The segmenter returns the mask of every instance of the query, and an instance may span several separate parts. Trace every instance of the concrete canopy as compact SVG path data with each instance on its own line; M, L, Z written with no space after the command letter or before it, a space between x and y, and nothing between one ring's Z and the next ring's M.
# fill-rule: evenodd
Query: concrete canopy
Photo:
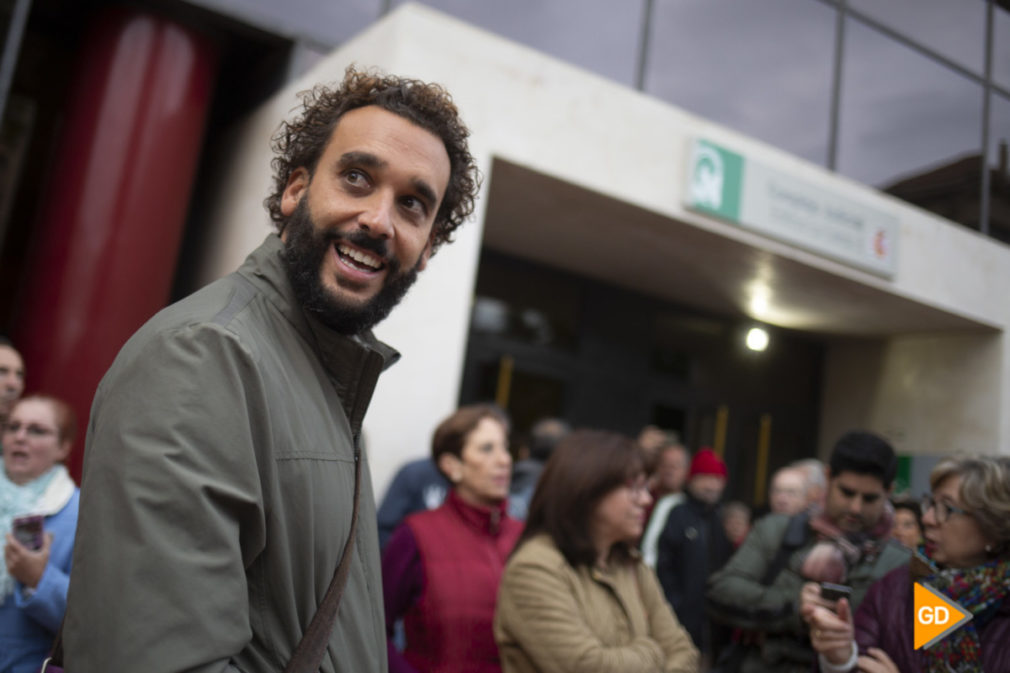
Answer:
M922 332L992 329L990 325L794 259L751 244L660 215L498 159L492 170L483 242L489 248L581 274L674 302L737 318L749 318L782 327L830 335L869 336Z

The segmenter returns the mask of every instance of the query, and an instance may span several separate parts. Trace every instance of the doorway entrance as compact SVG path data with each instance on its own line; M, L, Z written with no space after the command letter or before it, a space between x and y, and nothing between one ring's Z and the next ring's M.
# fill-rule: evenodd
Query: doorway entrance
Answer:
M814 454L816 448L824 345L812 335L768 328L772 344L759 354L743 347L744 327L735 319L708 314L581 276L485 249L479 266L460 403L495 400L511 413L517 445L534 422L549 415L563 418L574 426L608 429L635 436L644 425L653 424L676 432L691 450L710 445L723 454L731 473L726 496L761 506L768 475L780 466Z

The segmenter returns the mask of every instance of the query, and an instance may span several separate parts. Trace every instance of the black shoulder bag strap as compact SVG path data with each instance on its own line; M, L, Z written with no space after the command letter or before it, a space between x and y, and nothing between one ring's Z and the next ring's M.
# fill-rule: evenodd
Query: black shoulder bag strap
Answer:
M350 528L341 559L322 602L297 646L291 660L285 668L283 673L317 673L326 650L335 623L342 594L348 579L351 559L355 542L359 511L361 480L361 458L359 445L355 441L355 475L354 498Z
M806 541L808 532L807 527L809 516L804 512L791 517L788 523L776 554L761 581L761 585L770 586L781 571L785 568L792 553L804 545Z
M343 591L348 579L351 559L355 542L359 511L361 482L361 460L360 449L355 442L355 473L354 498L350 528L340 561L321 604L295 649L293 656L285 668L283 673L318 673L336 618ZM62 640L63 624L56 635L50 656L43 663L40 673L63 673L63 649Z

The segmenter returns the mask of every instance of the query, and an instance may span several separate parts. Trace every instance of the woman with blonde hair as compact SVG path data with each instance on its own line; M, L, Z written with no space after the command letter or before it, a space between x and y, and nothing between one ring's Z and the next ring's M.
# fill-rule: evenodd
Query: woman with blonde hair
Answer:
M643 450L633 440L614 433L578 430L561 441L546 465L533 496L525 529L503 575L495 619L495 633L505 673L668 673L697 671L699 653L667 604L654 572L643 563L634 547L642 532L646 508L650 502Z
M846 600L840 600L835 613L817 605L803 613L810 626L812 643L819 656L822 672L861 670L868 673L897 673L905 671L946 672L1010 671L1010 545L1010 457L968 456L947 458L936 465L930 476L932 493L923 499L923 522L926 557L915 556L910 565L896 569L873 584L853 618ZM973 619L928 648L913 648L913 585L914 581L932 587L971 614Z

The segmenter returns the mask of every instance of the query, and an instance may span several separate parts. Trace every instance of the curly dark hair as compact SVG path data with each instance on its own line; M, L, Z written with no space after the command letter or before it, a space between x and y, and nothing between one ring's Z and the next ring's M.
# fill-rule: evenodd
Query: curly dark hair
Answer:
M432 253L444 243L451 242L453 233L473 212L476 195L480 185L480 176L467 144L469 131L462 121L449 93L440 85L368 71L359 71L352 65L346 69L343 82L336 89L321 84L299 94L302 104L301 114L290 121L283 122L272 139L271 146L276 154L271 164L274 172L274 191L263 203L280 231L288 221L281 211L281 198L292 172L302 166L314 174L316 166L340 118L347 112L357 108L374 105L394 113L431 132L443 140L450 162L450 179L442 202L435 218L432 235Z

